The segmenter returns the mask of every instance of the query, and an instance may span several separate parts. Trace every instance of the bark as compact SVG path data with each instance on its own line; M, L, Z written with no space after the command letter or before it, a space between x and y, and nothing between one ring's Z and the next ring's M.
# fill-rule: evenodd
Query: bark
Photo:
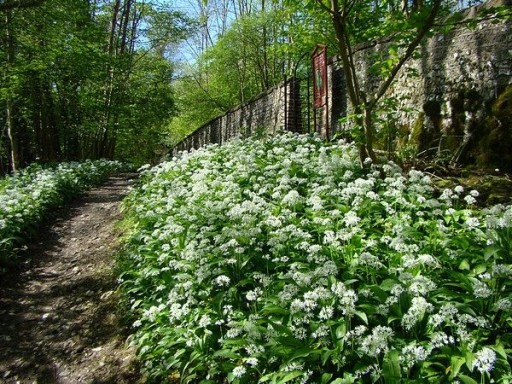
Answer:
M6 111L7 133L10 145L10 150L11 166L14 173L22 167L22 156L21 152L19 128L15 118L14 105L14 101L9 91L6 100ZM9 71L15 63L15 43L12 28L12 15L10 11L5 12L5 31L6 53L6 75L9 76Z
M338 50L343 66L349 100L355 115L355 122L361 129L362 139L360 145L360 159L362 163L369 156L375 163L377 160L373 148L375 132L373 116L378 103L387 91L407 60L411 57L415 50L433 26L441 6L441 0L434 0L429 14L423 24L419 26L415 38L410 42L405 51L391 70L389 75L383 80L376 93L372 95L367 95L361 91L354 62L354 52L350 44L350 37L346 27L350 12L357 0L345 0L340 8L338 0L331 0L329 8L320 0L316 0L318 5L330 14L335 32L338 46ZM421 0L414 1L418 6L422 4Z

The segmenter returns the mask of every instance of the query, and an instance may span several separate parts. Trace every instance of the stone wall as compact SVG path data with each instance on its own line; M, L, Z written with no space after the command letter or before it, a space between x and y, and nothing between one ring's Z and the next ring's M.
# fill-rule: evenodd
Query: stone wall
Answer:
M471 29L463 23L449 32L432 36L419 47L420 58L408 60L384 99L396 101L397 114L385 117L389 129L395 130L394 150L412 146L417 153L437 155L445 153L454 161L486 165L507 164L505 168L512 170L512 130L508 108L512 103L512 44L512 30L510 21L493 22L489 20L479 22ZM302 121L299 84L295 81L286 81L262 94L250 102L232 110L202 126L173 148L173 152L195 148L211 143L222 143L234 137L245 136L259 132L274 133L281 130L301 131L303 125L308 127L310 123ZM339 120L347 114L350 107L346 96L343 73L339 61L333 59L329 67L328 95L329 135L343 134L346 127ZM378 46L361 50L356 57L360 80L366 92L371 92L378 84L379 80L369 75L369 57L377 51L386 52L386 46ZM472 22L479 8L473 7L463 16ZM503 4L512 0L491 0ZM489 7L488 3L479 7Z
M261 94L249 102L231 110L203 125L175 146L172 150L173 154L183 150L197 149L207 144L221 144L235 137L245 137L253 134L266 132L272 134L284 130L300 131L301 124L300 111L299 83L291 79L285 81Z
M512 29L510 21L493 22L489 20L477 22L471 30L465 23L447 33L435 35L425 41L419 49L420 58L409 60L392 85L385 98L395 98L399 111L392 119L400 136L399 145L412 145L420 153L438 154L444 151L453 161L484 163L489 161L482 158L486 149L482 147L482 139L489 134L486 122L492 114L493 105L512 85ZM345 127L339 119L347 114L348 105L340 62L334 59L330 71L332 82L330 99L332 104L331 111L331 125L334 132L343 132ZM380 45L358 53L356 64L359 70L359 78L366 92L372 92L379 84L377 79L371 78L368 74L368 56L376 51L386 49ZM512 146L512 137L510 132L504 130L498 135L501 141L505 140L506 146ZM474 7L465 12L466 21L473 21L478 9ZM503 145L496 141L495 146ZM488 147L494 144L488 142Z

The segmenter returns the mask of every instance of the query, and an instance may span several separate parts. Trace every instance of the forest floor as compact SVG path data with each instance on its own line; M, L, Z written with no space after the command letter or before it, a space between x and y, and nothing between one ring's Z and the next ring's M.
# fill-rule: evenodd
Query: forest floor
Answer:
M51 224L41 229L41 236L24 252L22 265L19 269L0 276L0 383L4 384L54 384L105 384L140 383L145 382L139 373L135 351L126 344L129 329L119 304L120 298L116 291L115 254L119 246L119 231L115 226L121 216L120 203L128 191L133 174L125 174L112 177L103 186L93 189L80 198L57 211Z

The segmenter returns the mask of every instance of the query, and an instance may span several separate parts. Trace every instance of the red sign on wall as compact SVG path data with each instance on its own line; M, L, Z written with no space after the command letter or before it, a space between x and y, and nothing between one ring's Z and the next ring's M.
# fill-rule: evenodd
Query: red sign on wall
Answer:
M312 55L313 77L313 108L319 108L327 104L327 47L323 45L317 45Z

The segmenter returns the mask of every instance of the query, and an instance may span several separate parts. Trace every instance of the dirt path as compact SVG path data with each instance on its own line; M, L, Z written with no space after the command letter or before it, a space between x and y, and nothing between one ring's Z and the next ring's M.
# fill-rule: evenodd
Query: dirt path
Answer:
M94 189L86 195L60 211L52 226L43 230L40 242L29 248L26 262L22 269L0 278L0 383L78 384L141 383L133 351L126 346L127 331L117 305L113 253L118 245L115 224L120 217L120 202L126 193L132 175L120 175L109 179L104 186Z

